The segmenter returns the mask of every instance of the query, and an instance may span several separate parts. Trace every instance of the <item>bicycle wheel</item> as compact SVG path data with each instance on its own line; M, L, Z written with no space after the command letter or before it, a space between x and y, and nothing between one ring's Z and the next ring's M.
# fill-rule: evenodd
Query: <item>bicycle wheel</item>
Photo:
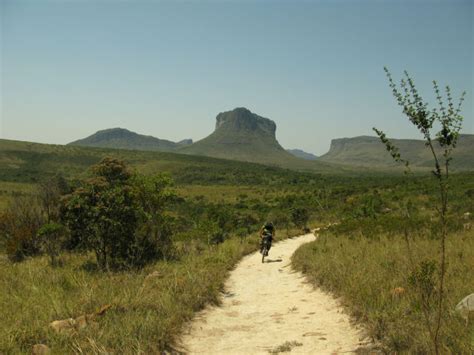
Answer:
M262 263L264 263L264 259L268 252L267 246L265 245L262 250Z

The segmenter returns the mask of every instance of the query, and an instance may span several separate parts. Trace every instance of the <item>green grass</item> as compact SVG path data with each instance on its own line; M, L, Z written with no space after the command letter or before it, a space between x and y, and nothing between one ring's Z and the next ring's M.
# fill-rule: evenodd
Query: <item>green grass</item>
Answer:
M432 351L420 308L416 300L416 293L407 281L411 270L403 235L379 234L375 240L353 233L338 235L331 231L322 233L317 241L301 247L294 255L292 261L296 269L300 270L315 284L342 297L344 304L352 315L364 324L370 335L382 344L388 352L428 353ZM447 303L448 312L444 316L446 320L443 335L444 351L459 354L473 353L474 345L474 323L465 328L464 321L454 311L454 306L474 289L474 280L471 275L474 268L474 239L471 233L460 232L450 235L448 244ZM430 239L419 237L412 244L415 261L432 260L438 252L437 243ZM392 293L398 287L403 287L406 292L398 296Z
M366 324L374 337L382 340L388 350L425 351L427 342L419 314L406 312L411 295L394 300L389 293L395 287L406 287L406 254L399 236L406 221L401 216L402 202L410 197L418 210L414 223L429 231L433 214L431 206L437 198L435 186L430 176L412 176L407 178L385 174L369 176L372 172L352 176L342 173L334 175L308 173L249 163L180 154L59 146L0 140L0 211L16 196L34 193L37 183L50 177L59 171L71 181L88 176L88 168L106 156L122 158L135 169L144 174L167 172L175 179L178 195L183 199L173 207L171 214L180 218L174 238L179 257L173 261L160 261L140 271L102 273L95 271L92 255L71 254L63 255L64 266L52 269L44 257L35 257L17 265L0 258L0 312L3 318L0 324L0 353L29 353L33 344L41 342L50 345L55 353L85 352L152 353L172 348L183 324L207 303L215 303L229 271L242 256L256 249L255 240L232 237L219 246L208 245L198 222L214 217L217 224L233 221L220 227L233 234L252 233L269 217L276 223L280 235L284 228L279 225L294 207L304 207L311 211L313 220L323 223L327 221L342 221L341 225L320 240L299 250L293 262L314 281L342 296L355 316ZM470 272L474 268L472 236L461 232L462 222L453 217L450 251L450 307L474 289ZM468 211L474 212L474 173L452 174L451 206L457 217ZM98 324L72 334L57 335L48 328L49 322L95 311L104 304L113 304L113 308L98 320ZM446 344L453 350L465 351L468 334L460 326L459 319L449 316L451 331ZM416 247L420 257L434 254L436 247L432 239L419 238ZM145 276L156 270L161 276L144 285ZM462 335L455 339L454 332Z
M61 257L65 266L52 268L45 257L32 258L22 263L13 264L5 260L0 261L0 307L2 314L0 325L0 353L29 353L34 344L41 343L48 345L57 354L77 352L90 353L157 353L175 348L177 337L186 321L190 320L196 312L209 303L217 304L228 273L241 257L257 249L257 237L241 240L234 238L210 249L195 248L192 242L186 245L181 258L175 261L161 261L135 272L102 273L95 270L92 255L65 254ZM48 327L49 323L55 320L74 318L84 314L93 313L108 303L113 307L93 325L69 334L57 334ZM155 270L160 276L146 279ZM297 231L290 231L293 236Z
M31 194L34 190L35 184L10 182L0 181L0 211L6 208L9 202L15 197L27 195Z

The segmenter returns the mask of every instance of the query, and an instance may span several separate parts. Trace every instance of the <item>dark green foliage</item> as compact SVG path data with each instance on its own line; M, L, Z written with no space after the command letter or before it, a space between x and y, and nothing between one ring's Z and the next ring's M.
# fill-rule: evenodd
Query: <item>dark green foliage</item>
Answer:
M63 213L63 219L70 230L73 244L95 252L99 267L107 270L111 267L140 266L158 256L163 256L169 248L171 231L167 219L163 214L164 207L171 195L167 188L170 183L169 179L157 176L151 177L133 176L122 161L110 158L106 158L99 164L92 168L93 177L85 181L66 198Z
M310 217L309 212L306 208L296 208L292 210L291 214L293 223L299 228L304 229L302 228L306 228Z
M26 196L17 198L11 202L6 211L4 211L0 217L0 238L3 242L7 254L10 260L15 261L22 261L25 257L37 255L41 250L39 241L37 237L38 230L45 221L40 205L36 196Z
M65 179L59 175L55 175L48 179L40 182L32 193L24 196L18 196L10 201L9 205L0 218L2 226L0 230L0 245L3 244L11 260L20 261L29 256L33 256L38 254L45 249L44 238L39 234L40 228L45 224L55 224L59 222L60 216L60 202L63 195L69 191L69 186Z
M171 239L174 219L168 214L166 210L176 197L175 192L171 189L172 181L169 177L164 175L150 176L135 174L132 178L132 183L134 194L139 206L139 227L136 232L137 238L136 244L132 248L134 264L143 264L153 259L162 258L167 259L172 253L172 243Z
M52 266L57 266L57 258L63 248L67 236L68 230L62 225L54 222L50 222L43 225L38 231L37 237L42 251L46 253L50 257Z

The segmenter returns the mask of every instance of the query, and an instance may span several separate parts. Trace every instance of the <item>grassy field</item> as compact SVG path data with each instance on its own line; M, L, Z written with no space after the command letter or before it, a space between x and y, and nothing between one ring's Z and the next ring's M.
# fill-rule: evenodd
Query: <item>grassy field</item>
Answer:
M319 240L303 247L294 255L293 262L297 269L302 271L316 284L342 297L344 303L355 318L365 324L370 335L376 340L382 343L387 351L419 353L426 353L432 350L429 338L419 306L416 300L416 292L409 284L407 275L410 275L411 269L402 235L389 236L385 235L376 241L358 236L337 236L330 231L322 234ZM451 236L448 246L448 295L447 306L450 311L445 316L446 324L443 335L445 350L452 353L465 354L472 352L474 344L474 323L466 327L463 319L454 312L454 306L474 289L474 280L470 276L474 267L474 239L467 233L461 233ZM432 240L420 239L412 244L413 252L418 260L428 260L439 252ZM400 287L406 291L398 296L395 290Z
M347 208L339 211L339 224L323 232L317 241L301 247L295 254L292 261L297 270L301 270L315 284L341 297L349 312L366 326L370 336L388 352L428 353L433 351L423 314L419 288L412 282L415 269L418 273L423 262L432 262L439 254L439 243L437 236L436 212L433 207L437 197L435 188L430 179L426 178L378 190L377 194L354 195L346 198ZM452 176L451 187L450 231L447 244L447 258L446 311L443 316L445 323L441 335L443 353L467 354L474 352L474 322L467 327L464 320L454 310L457 303L474 290L474 280L471 275L474 268L474 235L471 229L472 219L464 214L473 210L474 180L472 174ZM403 200L411 200L411 218L404 217L403 210ZM430 317L434 317L434 299L427 298L431 302ZM410 244L410 253L405 238L406 230Z
M210 303L218 303L220 293L229 271L241 257L257 249L257 237L243 239L233 238L217 246L202 251L190 245L182 247L187 249L177 261L161 261L135 272L102 273L96 270L92 255L66 254L62 255L63 267L52 268L45 257L33 258L17 265L4 260L0 262L0 307L2 314L0 325L0 353L29 353L33 345L40 343L47 344L56 354L73 353L120 353L124 354L157 353L174 348L176 338L185 322L191 319L194 313ZM50 322L93 313L105 305L113 306L102 316L98 317L82 330L73 330L58 334L48 327ZM296 230L290 230L289 235L298 234Z
M30 257L19 263L12 263L5 256L0 257L0 311L3 317L0 327L0 353L28 353L35 343L44 343L51 347L54 353L156 353L173 348L183 325L206 303L216 303L228 272L242 256L256 250L256 236L259 226L267 219L274 220L280 236L298 234L291 212L297 207L309 210L311 227L335 221L341 223L324 234L319 241L300 248L293 262L316 283L342 296L350 311L366 325L373 337L382 342L387 351L427 351L427 338L418 312L413 310L413 300L407 278L407 255L402 241L403 226L408 225L416 237L414 249L419 260L434 254L436 241L430 237L436 189L430 176L404 176L368 172L355 175L339 174L317 174L246 163L177 154L56 146L0 140L0 211L7 209L9 202L23 196L35 196L38 183L47 180L59 172L73 183L90 175L89 167L108 155L124 159L132 168L144 174L167 173L173 178L178 198L168 211L175 219L173 238L174 256L168 260L159 260L140 270L106 272L98 271L92 253L66 252L60 256L61 266L51 267L46 256ZM474 173L452 175L451 215L451 234L449 246L449 307L474 288L470 272L474 266L472 231L463 231L462 214L474 211ZM472 328L464 328L460 319L450 313L447 317L450 330L445 333L445 344L454 352L469 351ZM57 334L48 327L49 322L93 313L105 305L112 306L103 316L97 317L85 328ZM408 199L414 207L413 221L408 224L401 214ZM407 293L394 299L390 291L402 286ZM219 242L212 241L217 230Z

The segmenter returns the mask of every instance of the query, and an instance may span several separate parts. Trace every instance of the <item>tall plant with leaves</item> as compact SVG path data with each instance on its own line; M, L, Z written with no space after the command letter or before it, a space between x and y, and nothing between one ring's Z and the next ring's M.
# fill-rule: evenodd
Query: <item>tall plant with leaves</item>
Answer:
M446 296L445 283L447 265L446 260L446 240L448 236L447 223L450 163L452 159L452 151L456 147L462 125L461 107L466 93L463 92L456 105L453 99L450 87L446 85L444 95L437 82L433 80L433 87L438 107L429 109L428 102L424 100L416 88L414 81L406 71L398 86L394 81L389 70L384 67L393 95L409 120L422 134L426 145L429 149L434 159L434 168L432 172L438 183L439 197L439 203L436 209L439 217L439 235L440 251L438 263L430 268L431 272L435 267L439 270L437 281L437 286L435 298L435 315L433 320L428 312L424 312L425 321L432 340L435 353L439 355L441 346L440 336L443 323ZM409 161L403 159L398 149L387 137L383 131L373 128L394 160L404 164L409 173ZM421 264L418 271L414 271L415 276L424 270ZM413 284L418 279L424 279L419 277L411 277ZM427 299L421 291L422 299ZM432 133L434 129L439 129L436 133ZM432 271L429 278L432 279Z

